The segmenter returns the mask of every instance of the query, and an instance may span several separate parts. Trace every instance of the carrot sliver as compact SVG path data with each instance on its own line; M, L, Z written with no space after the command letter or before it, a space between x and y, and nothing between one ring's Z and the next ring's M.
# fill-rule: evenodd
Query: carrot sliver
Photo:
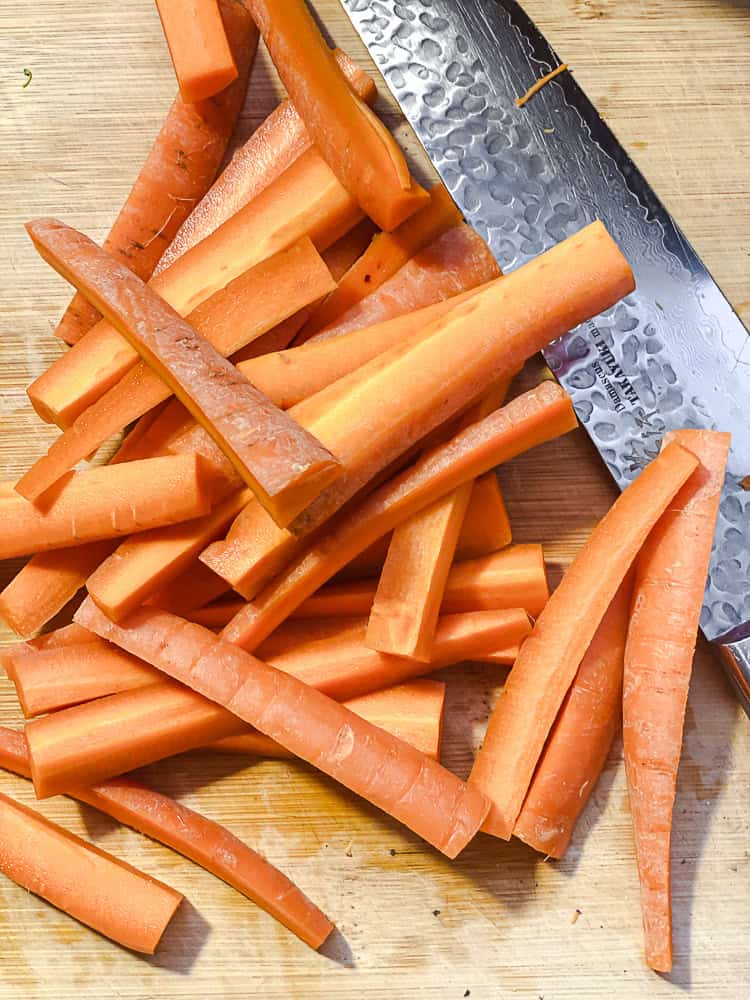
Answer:
M625 653L623 701L623 730L626 770L640 882L646 961L651 968L666 973L672 968L671 862L670 855L672 817L690 676L716 522L731 436L709 430L679 430L665 435L662 455L681 446L700 464L659 519L638 555L631 616Z
M552 729L513 831L514 835L542 854L556 858L563 857L571 839L576 822L583 811L598 781L620 721L624 655L633 582L628 574L605 614L583 658Z
M155 0L177 79L182 99L187 103L202 101L212 97L229 85L239 74L233 57L216 0L159 0Z
M485 739L472 769L471 780L484 790L493 803L484 831L509 840L545 743L567 691L605 613L651 529L698 464L695 457L679 445L670 445L632 482L593 531L538 618L531 636L524 644L491 717Z
M212 100L195 104L185 103L179 96L174 102L138 176L103 245L106 251L120 260L145 281L151 277L164 252L211 185L220 166L243 105L250 71L257 49L258 31L243 5L230 0L220 0L221 15L239 73L238 80ZM77 342L102 317L81 293L76 293L54 333L69 344Z
M0 794L0 869L6 876L81 922L129 949L153 955L167 926L183 899L181 894L65 830L7 796Z

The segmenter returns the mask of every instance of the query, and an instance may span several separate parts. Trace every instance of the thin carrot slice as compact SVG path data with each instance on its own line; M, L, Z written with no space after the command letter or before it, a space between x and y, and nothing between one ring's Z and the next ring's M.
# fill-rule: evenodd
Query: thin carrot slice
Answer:
M248 0L248 7L261 32L280 77L311 137L342 183L380 228L387 231L394 229L425 204L427 194L411 177L402 153L392 136L366 105L353 94L303 0L284 0L283 4L264 0Z
M155 0L183 101L190 103L206 100L217 94L237 78L238 70L233 57L219 11L217 0L189 0L189 6L182 0Z
M633 579L627 576L603 618L583 658L552 729L513 831L514 835L544 855L561 859L569 845L575 825L597 784L620 721L624 654Z
M508 405L468 428L421 459L413 466L343 514L328 530L312 541L283 574L240 611L224 630L225 637L241 646L253 649L298 607L356 554L415 512L474 477L528 449L575 428L576 421L569 398L557 384L546 382L512 401Z
M675 443L663 451L622 494L594 530L535 623L533 634L524 644L490 720L483 745L475 761L470 779L488 794L493 804L484 830L503 839L510 839L547 737L583 657L607 609L651 529L698 464L696 457Z
M626 770L640 882L646 963L655 970L668 973L672 967L671 865L670 860L671 827L689 683L716 521L730 443L730 435L706 430L682 430L665 434L662 456L680 445L701 463L658 521L638 556L631 617L625 654L623 705L623 730Z
M26 226L37 250L46 261L88 296L205 428L272 516L283 527L338 476L339 466L335 458L307 432L263 396L206 339L142 281L99 249L89 238L53 219L39 219Z
M276 181L216 230L152 279L151 287L182 315L187 315L212 295L256 264L308 236L319 250L324 250L360 220L360 211L316 151L311 149L294 162ZM138 361L138 353L105 321L101 321L28 388L29 398L42 419L65 427L121 378Z
M109 780L95 787L69 792L71 796L170 847L221 879L261 907L313 948L319 948L333 930L331 922L286 876L221 825L166 796L129 779ZM0 767L30 779L31 772L24 735L0 726Z
M180 893L81 839L5 795L0 794L0 870L9 878L103 935L134 951L153 955L167 926L183 899Z
M211 100L197 104L185 103L179 96L174 102L138 176L103 245L107 252L119 259L145 281L151 277L164 252L214 181L244 102L249 72L254 60L258 41L257 29L243 5L232 0L220 0L219 8L239 74L236 82ZM101 317L81 293L76 293L54 333L69 344L77 342Z

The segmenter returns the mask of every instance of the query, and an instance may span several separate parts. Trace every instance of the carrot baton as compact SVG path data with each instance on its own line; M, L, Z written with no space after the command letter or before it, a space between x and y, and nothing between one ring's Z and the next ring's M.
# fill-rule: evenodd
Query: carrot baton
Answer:
M559 709L586 651L606 611L651 529L698 464L694 455L673 443L629 485L591 534L537 620L532 634L523 646L492 715L482 747L474 763L470 780L487 793L493 804L484 831L509 840L529 788L538 761Z
M155 0L177 79L182 99L188 104L211 98L231 83L238 76L238 70L230 49L216 0L173 0Z
M132 950L153 955L167 926L183 899L180 893L67 831L5 795L0 794L0 869L6 876L93 929Z
M146 281L151 277L165 250L209 189L217 174L244 103L250 69L254 61L258 40L257 29L244 6L234 0L220 0L219 8L239 74L234 83L211 100L195 104L185 103L179 96L174 102L138 176L103 245L105 249ZM78 292L68 307L54 334L70 344L77 342L100 318L99 312Z
M287 877L224 827L168 797L129 779L118 779L69 793L73 797L168 846L221 879L261 907L313 948L319 948L334 928L331 922ZM0 726L0 766L24 777L32 777L23 734Z
M571 839L576 822L583 811L598 781L620 721L624 654L630 608L632 581L629 575L624 581L604 616L583 658L563 703L541 757L522 808L513 830L514 835L542 854L556 858L563 857Z
M626 770L640 883L646 962L652 968L665 973L672 969L672 927L670 877L670 848L672 817L690 676L717 515L731 436L709 430L681 430L665 434L662 455L681 445L700 464L659 519L637 558L631 617L625 653L623 704L623 730Z
M226 582L197 560L173 580L150 597L145 602L180 615L189 618L196 608L202 608L227 592Z

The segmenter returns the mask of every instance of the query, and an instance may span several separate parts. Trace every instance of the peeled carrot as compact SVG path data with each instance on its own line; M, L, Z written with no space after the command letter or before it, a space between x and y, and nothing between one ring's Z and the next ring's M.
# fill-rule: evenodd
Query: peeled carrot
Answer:
M232 55L219 11L217 0L159 0L155 0L183 101L193 103L211 98L231 83L239 74Z
M118 625L110 622L88 599L77 612L77 621L130 652L226 708L309 763L392 816L450 858L455 857L473 837L486 815L487 803L483 796L419 751L354 714L319 691L261 661L197 625L158 609L142 607Z
M191 617L194 609L203 607L227 592L227 583L206 566L196 560L176 577L150 597L146 602L184 617Z
M74 835L5 795L0 794L0 871L24 888L38 895L76 919L127 948L153 955L167 926L183 899L181 894Z
M138 176L103 245L105 249L146 281L151 277L163 253L214 181L244 102L249 72L254 60L258 41L257 29L243 5L235 0L220 0L219 8L239 74L234 83L211 100L195 104L185 103L179 96L174 102ZM98 311L77 292L54 333L69 344L77 342L100 318Z
M538 618L530 638L524 644L490 720L483 745L475 761L470 779L488 793L493 805L484 830L505 840L510 838L545 743L574 675L607 609L651 529L698 464L696 457L675 443L663 451L622 494L594 530Z
M391 231L426 203L427 194L411 177L402 153L392 136L370 109L352 93L331 52L302 0L248 0L248 7L259 28L283 83L311 137L344 186L382 230Z
M287 100L280 103L237 151L208 192L185 220L157 266L157 272L166 268L186 251L209 235L277 179L288 167L312 146L312 141L292 103ZM333 55L352 89L364 103L373 104L377 96L377 90L371 77L357 67L347 54L340 50L335 50Z
M647 539L637 559L632 608L625 653L623 704L623 727L625 760L638 866L647 964L656 971L667 972L672 968L672 927L670 877L670 847L672 818L689 683L715 527L731 436L709 430L681 430L664 435L662 457L678 446L686 449L700 464L669 505Z
M319 948L333 929L333 925L307 897L275 867L220 825L170 798L128 779L109 780L95 787L69 792L73 797L164 844L203 867L257 904L313 948ZM32 774L23 734L0 726L0 766L28 778Z
M106 539L190 519L207 513L210 507L202 466L195 455L179 455L94 468L84 472L66 474L55 491L55 495L43 511L18 495L9 483L9 493L0 497L0 521L5 525L0 540L0 559Z
M256 264L308 236L319 250L325 249L351 228L360 218L359 210L319 155L311 149L294 162L276 181L216 230L152 279L151 287L182 315L187 315L212 295ZM123 376L138 361L138 355L106 321L101 321L29 387L28 396L42 419L65 427Z
M560 710L540 759L522 808L513 830L514 835L544 855L561 859L569 845L575 825L598 781L620 720L624 655L633 580L627 576L603 618L583 658Z
M576 423L570 400L559 386L548 382L524 394L423 457L414 465L343 514L328 530L308 543L307 547L276 581L272 582L253 602L245 606L225 628L224 637L240 645L253 649L298 607L356 554L412 514L466 481L534 446L573 429Z
M430 202L391 232L376 235L365 252L340 280L337 287L316 310L300 332L299 339L302 343L333 323L361 300L369 296L403 266L415 254L446 230L461 223L462 217L445 186L439 182L429 191Z

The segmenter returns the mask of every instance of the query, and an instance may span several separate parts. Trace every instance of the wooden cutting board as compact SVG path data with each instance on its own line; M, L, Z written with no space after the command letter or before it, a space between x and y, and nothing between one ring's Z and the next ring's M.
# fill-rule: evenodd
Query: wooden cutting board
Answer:
M618 741L564 863L546 863L522 845L481 837L451 864L385 817L301 765L190 755L148 769L152 784L224 822L292 876L335 919L340 932L323 955L315 954L233 891L169 851L66 799L44 801L39 810L183 891L187 899L155 959L145 960L118 948L0 878L0 998L263 998L267 1000L404 1000L600 998L614 990L621 1000L679 995L738 1000L750 985L750 724L739 711L712 657L700 649L690 699L674 829L675 972L659 978L642 965L639 904L626 791ZM28 407L23 389L61 350L50 334L69 292L33 253L20 224L34 215L55 214L101 240L128 190L176 88L152 0L3 0L0 9L0 476L13 479L46 448L53 436ZM658 0L530 0L525 4L639 163L734 302L750 319L750 120L747 114L750 44L746 0L696 0L678 5ZM501 474L517 541L542 540L555 578L613 499L616 491L582 431L513 462ZM451 670L443 760L466 775L499 679L496 671L475 666ZM263 52L255 67L241 129L244 138L274 106L280 90ZM372 66L336 0L316 0L314 5L332 38L367 67ZM382 110L417 163L422 152L384 92ZM0 681L0 722L17 725L20 719L8 681ZM0 773L0 789L33 803L29 783ZM18 566L2 565L2 586ZM24 90L24 66L34 73Z

